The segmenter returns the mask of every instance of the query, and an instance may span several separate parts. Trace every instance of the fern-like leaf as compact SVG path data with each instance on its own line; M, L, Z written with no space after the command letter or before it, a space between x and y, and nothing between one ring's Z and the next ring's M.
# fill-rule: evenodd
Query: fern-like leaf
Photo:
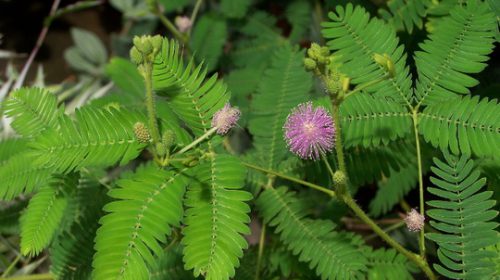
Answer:
M138 112L112 108L106 109L96 109L90 106L86 106L76 111L76 120L74 121L65 116L59 119L59 130L50 129L38 136L29 145L34 149L33 153L36 158L37 165L50 167L59 172L66 172L83 167L106 167L117 163L124 164L138 156L141 151L146 145L138 142L133 130L134 124L139 121L145 122L143 115Z
M55 177L34 196L30 201L27 209L20 219L21 225L21 251L23 255L28 255L32 256L37 255L49 244L58 228L68 203L68 198L65 194L68 190L75 187L77 183L77 177L73 175L69 175L62 177Z
M331 21L323 23L323 36L327 39L331 39L328 43L329 48L335 52L334 54L341 66L340 71L348 76L352 79L352 83L356 84L365 83L389 75L386 69L376 63L372 56L376 53L381 54L386 53L390 56L395 66L396 76L385 80L374 86L367 87L366 91L372 93L376 96L382 96L408 106L410 106L412 93L411 86L412 82L408 67L406 65L406 56L403 45L398 46L398 40L394 30L381 20L374 18L370 19L369 13L363 8L358 6L356 8L350 3L345 7L337 6L336 13L330 12L329 17Z
M369 249L366 253L368 257L368 267L369 265L368 275L367 279L372 280L410 280L414 279L411 274L418 271L414 265L408 261L406 257L398 253L393 249L383 249L373 250Z
M489 53L493 50L493 46L496 24L495 17L486 3L478 1L469 1L466 6L458 5L450 12L450 16L440 21L435 30L424 43L420 44L421 51L415 53L415 60L419 78L416 85L415 96L419 104L430 105L453 98L458 94L466 94L470 92L468 88L478 85L478 80L466 74L478 73L485 68Z
M57 97L44 89L38 88L22 88L13 92L12 93L4 104L5 114L8 116L13 118L12 126L20 135L27 137L34 136L47 129L56 128L58 124L57 119L63 115L64 107L57 107Z
M365 257L356 247L352 245L350 239L334 231L336 224L327 220L313 220L305 217L307 212L304 207L292 192L288 192L286 187L281 187L277 189L271 188L264 191L259 197L256 203L265 223L271 226L276 227L275 232L279 234L281 239L295 255L299 255L299 260L305 262L309 263L310 267L316 269L316 273L323 279L355 279L362 278L363 273L366 269L366 265L367 261Z
M426 14L426 6L429 5L429 0L391 0L387 2L388 11L383 9L379 10L379 14L396 28L396 30L405 30L409 33L413 33L413 28L416 27L421 30L423 26L423 18Z
M490 198L494 192L488 191L481 191L486 182L486 178L480 178L481 174L478 170L474 170L475 163L466 156L457 157L445 152L446 163L436 158L434 160L435 167L430 168L437 177L431 177L430 180L435 187L427 187L428 191L441 199L427 201L428 205L434 208L427 211L427 215L432 218L430 223L439 233L427 233L425 237L436 242L439 246L437 254L441 264L434 264L434 268L441 274L451 279L489 279L495 268L493 263L487 259L499 258L494 252L483 249L498 242L498 236L495 229L499 224L492 221L499 213L491 209L497 203Z
M182 247L179 244L175 245L167 251L162 252L162 254L158 256L154 264L150 268L150 280L186 280L195 279L189 271L184 270L182 258Z
M366 93L358 93L346 99L341 106L340 111L344 140L346 147L361 146L367 147L371 146L386 145L391 141L407 136L411 132L412 124L412 119L410 114L405 107L393 101L378 99Z
M202 275L208 280L228 279L235 275L235 267L239 267L239 259L243 254L243 249L247 248L247 243L241 234L249 234L250 230L247 224L250 220L248 213L251 209L245 202L252 198L251 194L241 190L245 173L245 169L235 157L226 155L214 155L209 161L198 166L194 172L196 179L189 185L184 204L187 206L185 221L186 226L183 230L184 260L186 269L194 269L194 276Z
M117 182L118 188L112 189L108 195L116 200L105 205L104 210L109 213L100 220L102 226L98 229L95 244L96 253L93 262L94 272L93 279L129 279L134 280L149 279L148 265L152 265L155 261L153 255L160 255L163 249L160 243L166 243L166 236L171 233L172 227L179 226L183 214L182 199L188 180L183 171L177 173L160 169L151 163L150 165L139 167L135 173L128 178L123 178Z
M10 159L0 166L0 200L10 200L23 193L27 194L36 190L47 183L53 172L53 170L46 166L36 165L33 163L36 158L29 151L25 151L11 157Z
M295 51L290 47L285 47L276 51L270 67L265 73L258 87L257 92L253 97L252 108L252 117L249 121L249 129L254 137L254 145L260 158L259 161L264 167L271 169L275 168L283 159L287 153L286 145L283 136L283 126L287 116L292 108L298 104L306 100L312 85L311 75L305 71L301 62L303 54Z
M419 131L424 137L425 141L429 142L434 146L445 150L449 148L453 153L471 154L471 152L479 156L500 156L500 107L496 99L490 100L486 98L479 100L479 96L464 96L466 97L456 99L452 102L444 102L427 106L419 116Z
M161 52L157 55L153 67L153 87L159 94L168 96L168 101L172 109L188 126L196 135L200 135L210 128L212 115L227 103L230 97L225 84L217 80L217 74L206 80L206 70L201 66L195 66L193 59L185 66L181 56L179 44L175 41L171 41L164 39Z

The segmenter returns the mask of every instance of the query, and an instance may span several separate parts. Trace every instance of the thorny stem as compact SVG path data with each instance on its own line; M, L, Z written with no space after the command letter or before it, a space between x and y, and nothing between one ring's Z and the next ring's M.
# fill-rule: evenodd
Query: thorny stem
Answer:
M414 131L416 146L417 160L418 170L419 190L420 214L425 217L424 200L424 193L423 178L422 163L421 154L421 150L418 132L418 108L414 108L412 113L412 117L413 121ZM425 259L425 232L423 227L420 232L419 239L419 244L420 256Z
M260 272L262 260L262 258L264 250L265 241L266 229L266 225L264 224L263 223L262 227L259 240L258 254L257 258L256 271L254 280L260 280Z
M336 128L336 132L335 145L339 170L345 173L346 173L346 166L343 152L343 148L340 119L339 104L338 104L334 102L332 111L334 122Z
M249 163L243 162L242 163L242 164L250 168L269 174L274 175L283 179L303 185L317 190L323 192L332 197L336 196L334 191L312 183L296 178L286 175L276 171L263 168L254 165Z

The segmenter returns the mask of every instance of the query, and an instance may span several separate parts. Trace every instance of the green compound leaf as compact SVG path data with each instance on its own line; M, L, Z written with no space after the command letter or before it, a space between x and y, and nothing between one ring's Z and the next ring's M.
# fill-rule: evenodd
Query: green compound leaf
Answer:
M250 219L248 215L250 208L246 202L252 199L252 195L245 191L241 190L245 176L245 169L237 158L227 155L214 155L209 161L201 164L192 172L197 178L189 185L184 203L187 208L185 219L186 226L183 230L184 260L186 269L193 269L195 278L202 275L208 280L218 280L229 279L235 275L235 267L239 267L239 260L243 255L243 249L247 248L247 242L241 234L249 234L250 230L248 226Z
M18 133L25 137L33 137L48 129L58 127L57 119L63 115L64 111L64 107L57 107L57 97L46 90L39 88L21 88L21 89L14 91L9 97L4 104L5 114L13 119L12 126Z
M305 208L293 192L288 192L287 187L281 187L276 189L270 188L261 193L256 203L260 213L263 218L265 223L275 228L275 232L280 235L280 240L287 245L288 249L296 255L299 255L299 261L307 262L311 268L315 268L317 275L324 279L357 279L362 278L363 273L366 269L367 259L356 246L355 247L347 237L335 231L335 224L327 220L313 220L305 217L307 212Z
M465 96L465 97L454 99L454 102L446 102L430 105L425 108L423 112L419 114L419 131L424 137L425 141L430 142L434 147L438 147L444 150L449 149L456 154L460 152L464 154L469 154L473 153L479 156L500 156L500 107L496 99L490 100L486 98L480 100L478 96Z
M219 60L223 52L224 46L226 42L228 34L227 25L225 20L219 16L208 14L199 19L193 29L191 44L196 54L196 61L199 63L204 62L207 72L216 69Z
M329 40L327 44L334 53L337 62L341 64L340 71L352 79L352 84L359 84L369 82L383 77L389 74L387 70L376 63L373 57L375 53L382 54L386 53L391 58L395 68L395 77L389 78L373 86L367 87L366 91L377 97L386 97L383 99L390 99L398 103L410 106L412 94L410 69L406 66L406 56L403 46L399 44L395 31L380 19L370 17L369 13L365 9L358 6L354 8L350 3L345 7L338 6L335 13L329 12L330 21L323 23L323 36Z
M349 97L341 104L340 111L345 147L361 146L366 147L382 145L386 145L391 141L408 136L412 130L412 120L411 115L403 105L393 101L379 99L365 93L358 93Z
M418 79L415 92L415 97L419 104L430 105L455 98L457 94L465 94L470 93L469 88L479 84L476 79L467 74L480 73L486 66L485 62L489 59L488 54L492 52L496 27L495 15L490 11L488 4L477 1L468 1L466 6L458 5L450 11L450 15L439 22L435 30L424 43L419 45L422 50L415 53L415 61L418 71Z
M312 84L311 75L304 70L302 63L303 53L294 51L291 47L285 47L276 51L270 66L264 73L264 75L257 89L257 93L253 97L252 106L252 115L249 121L249 129L254 137L254 145L259 158L259 163L267 168L272 169L276 167L284 158L287 153L287 149L283 136L283 126L289 113L293 107L307 100Z
M141 167L132 175L117 182L118 187L111 190L108 195L116 200L105 205L104 210L109 213L100 220L102 226L98 229L95 244L96 253L93 262L93 279L132 279L136 280L149 279L148 265L152 265L156 262L153 256L162 254L163 250L161 244L166 242L166 236L171 234L172 227L179 226L183 215L182 198L189 179L185 174L186 169L176 173L158 168L152 164Z
M168 102L173 112L177 114L196 135L201 135L210 128L213 114L227 103L230 97L227 87L223 82L217 80L217 74L206 79L206 71L201 65L196 67L192 59L187 65L184 65L180 51L180 46L176 41L163 39L162 49L156 57L153 67L153 88L161 95L168 96Z
M43 249L47 247L59 227L69 200L65 192L73 188L77 185L77 177L72 175L68 175L63 177L55 177L36 194L30 201L26 211L23 214L20 220L21 224L21 251L23 255L37 256Z
M33 148L32 154L36 157L35 162L38 166L47 166L59 172L67 172L84 167L106 167L118 163L122 165L137 157L146 145L138 142L133 130L134 124L139 121L144 122L145 117L140 113L123 109L97 109L90 106L86 106L76 111L75 122L66 116L59 119L59 130L51 129L35 138L29 145Z
M435 166L431 168L436 177L429 178L434 187L427 187L428 191L439 198L439 200L431 200L426 203L435 209L426 210L427 215L432 218L430 225L439 232L426 233L427 238L437 243L439 247L437 253L439 260L441 264L434 264L434 268L443 276L454 279L490 279L495 269L495 264L488 259L497 259L498 255L493 251L483 250L488 246L495 245L498 241L498 233L494 230L499 224L492 221L499 213L491 209L496 203L491 197L494 192L481 190L486 183L486 179L481 177L480 171L475 170L475 163L466 156L457 157L445 152L445 162L435 158L434 162Z

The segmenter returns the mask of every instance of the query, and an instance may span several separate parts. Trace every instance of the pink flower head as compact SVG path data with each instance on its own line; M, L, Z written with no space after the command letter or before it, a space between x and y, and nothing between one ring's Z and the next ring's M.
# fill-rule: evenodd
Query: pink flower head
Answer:
M407 215L404 220L406 224L409 231L416 232L421 231L424 226L425 217L419 213L416 209L412 209Z
M186 16L178 16L175 18L175 22L176 26L181 33L184 33L188 31L192 26L192 22L190 18Z
M235 126L235 125L239 119L241 113L239 109L233 107L227 102L224 107L215 113L214 114L212 120L212 127L217 128L217 134L222 135L226 134L231 128Z
M313 108L312 102L308 102L300 104L288 115L287 120L284 126L285 134L285 139L290 150L301 158L317 160L321 155L328 151L331 151L335 140L335 125L331 116L324 107Z

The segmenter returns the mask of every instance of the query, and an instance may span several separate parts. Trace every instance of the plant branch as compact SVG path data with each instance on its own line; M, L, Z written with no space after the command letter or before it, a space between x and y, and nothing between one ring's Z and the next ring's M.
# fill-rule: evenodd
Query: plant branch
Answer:
M417 108L415 108L412 115L414 131L416 146L417 160L418 170L419 190L420 214L425 217L424 198L423 174L422 167L421 150L419 137L418 132L418 113ZM425 233L424 228L422 228L419 235L419 244L420 256L425 259Z
M289 176L273 170L269 170L264 168L259 167L250 163L242 162L242 164L252 169L256 170L282 178L286 180L300 184L317 190L325 193L332 197L336 196L334 191L312 183L296 178Z
M174 24L157 9L154 12L154 13L160 20L167 29L179 40L184 44L186 45L188 41L187 37L178 31Z
M266 229L266 225L264 224L263 223L262 227L259 240L258 254L257 258L256 271L254 280L260 280L260 272L262 260L262 258L264 250L265 241Z
M19 261L21 259L21 255L17 255L15 259L14 259L3 273L1 276L1 278L7 277L11 271Z
M174 156L176 155L180 155L184 153L194 147L198 144L212 135L217 129L217 127L213 127L204 134L183 148L179 151L174 154Z
M190 17L191 24L192 27L188 30L187 35L187 41L190 37L192 28L193 27L199 10L202 2L202 0L197 0L196 4L195 4L194 8Z

